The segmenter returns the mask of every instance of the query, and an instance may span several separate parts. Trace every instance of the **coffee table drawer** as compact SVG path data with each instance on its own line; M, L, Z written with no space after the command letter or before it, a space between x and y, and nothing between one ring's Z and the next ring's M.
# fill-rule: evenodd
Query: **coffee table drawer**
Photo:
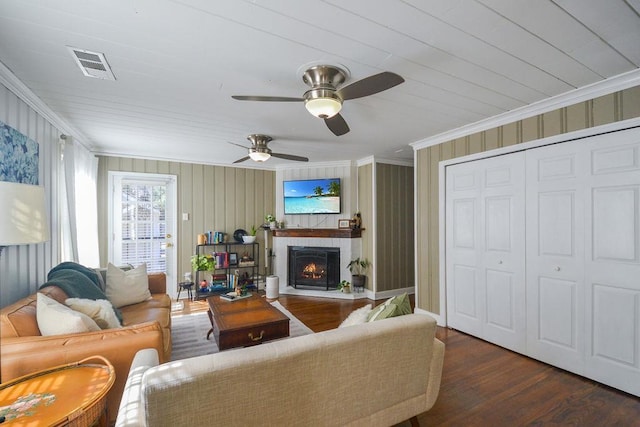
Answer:
M230 348L250 346L271 340L282 338L289 336L289 318L261 325L256 325L220 331L214 326L214 334L220 350L225 350Z

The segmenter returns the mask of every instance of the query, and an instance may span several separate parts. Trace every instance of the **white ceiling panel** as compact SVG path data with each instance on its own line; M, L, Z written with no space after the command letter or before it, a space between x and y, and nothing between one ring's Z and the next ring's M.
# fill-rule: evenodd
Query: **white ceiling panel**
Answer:
M37 96L95 153L222 164L230 164L247 152L227 142L245 144L248 133L265 133L275 137L270 146L276 152L308 156L312 162L355 160L373 156L395 160L412 160L411 143L631 71L640 66L640 24L638 0L380 0L321 1L301 0L114 0L107 2L79 0L1 0L0 5L0 61ZM301 80L304 69L317 64L337 65L349 71L346 85L386 70L403 76L405 83L366 97L344 101L341 113L351 131L336 137L321 120L308 114L303 103L242 101L232 100L231 95L251 95L301 97L310 88ZM83 76L66 46L104 53L117 81L104 81ZM274 158L263 164L247 162L241 166L268 168L289 165L293 162Z

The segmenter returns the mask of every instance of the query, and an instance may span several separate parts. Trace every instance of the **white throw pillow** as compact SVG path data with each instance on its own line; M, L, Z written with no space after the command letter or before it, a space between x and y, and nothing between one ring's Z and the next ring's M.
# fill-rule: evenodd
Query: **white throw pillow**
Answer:
M361 324L367 322L368 316L372 309L372 304L369 304L362 307L351 312L347 318L339 325L339 328Z
M146 262L131 270L125 271L110 263L107 265L107 273L106 288L105 293L110 302L117 308L145 301L151 297L149 288Z
M37 294L36 313L38 326L42 335L45 336L78 333L93 331L99 331L100 327L88 316L82 313L75 311L51 298L39 292Z
M70 298L65 301L65 305L76 311L83 313L92 318L101 329L109 329L122 327L114 311L112 304L107 299L100 299L96 300L77 298Z

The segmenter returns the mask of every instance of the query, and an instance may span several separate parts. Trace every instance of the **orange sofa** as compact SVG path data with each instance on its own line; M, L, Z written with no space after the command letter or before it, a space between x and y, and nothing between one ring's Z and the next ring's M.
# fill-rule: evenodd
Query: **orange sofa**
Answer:
M148 275L151 298L143 302L126 306L120 308L123 320L123 327L84 333L49 336L42 336L38 327L36 316L36 294L30 295L0 310L0 382L5 382L17 377L48 368L77 361L92 355L100 355L109 360L114 367L116 376L115 382L107 397L110 422L114 422L131 363L138 350L151 347L156 349L162 362L168 362L171 357L171 299L166 293L166 275L162 273L152 273ZM38 291L63 304L68 297L60 287L48 286Z

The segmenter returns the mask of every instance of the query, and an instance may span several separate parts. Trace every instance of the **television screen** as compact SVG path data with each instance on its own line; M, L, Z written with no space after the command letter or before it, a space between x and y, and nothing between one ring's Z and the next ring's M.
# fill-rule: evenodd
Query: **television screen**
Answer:
M332 178L330 179L296 180L283 182L284 188L284 215L310 214L337 214L341 213L341 199L340 178Z

